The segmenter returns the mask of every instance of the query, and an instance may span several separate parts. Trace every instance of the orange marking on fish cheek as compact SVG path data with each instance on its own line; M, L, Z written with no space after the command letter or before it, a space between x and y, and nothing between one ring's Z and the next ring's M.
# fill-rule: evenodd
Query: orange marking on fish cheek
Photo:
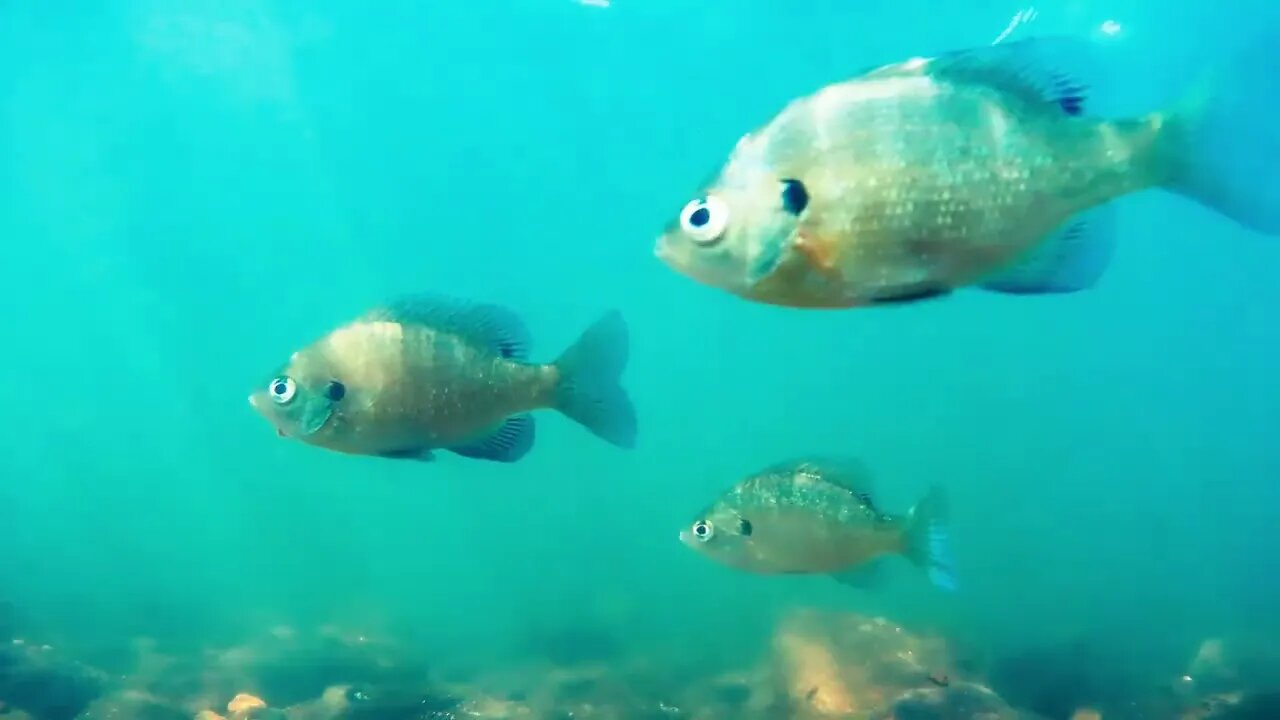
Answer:
M803 256L814 269L828 272L835 268L837 252L835 244L820 237L810 234L799 234L795 243L795 248L799 254Z

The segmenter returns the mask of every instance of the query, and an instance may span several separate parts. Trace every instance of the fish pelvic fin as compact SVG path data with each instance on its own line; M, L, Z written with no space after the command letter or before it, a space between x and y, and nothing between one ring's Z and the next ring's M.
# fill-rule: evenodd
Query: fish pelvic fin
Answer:
M939 588L950 591L957 590L953 560L951 555L948 522L948 502L942 487L934 486L909 513L904 531L903 554L915 564L923 569L932 583Z
M555 408L582 425L593 434L618 447L629 449L636 445L637 421L633 404L619 380L628 360L629 346L628 329L620 313L611 310L585 330L576 342L562 353L554 364L560 376L555 391Z
M1280 73L1275 72L1274 49L1280 42L1280 28L1270 27L1254 45L1247 46L1229 62L1205 74L1173 111L1153 116L1158 126L1157 150L1165 164L1165 187L1232 219L1242 225L1265 234L1280 235L1280 118L1273 101L1280 93Z

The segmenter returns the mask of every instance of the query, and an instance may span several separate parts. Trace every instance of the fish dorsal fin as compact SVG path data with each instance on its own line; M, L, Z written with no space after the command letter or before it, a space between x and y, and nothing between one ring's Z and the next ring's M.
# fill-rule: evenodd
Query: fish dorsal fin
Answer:
M1055 106L1067 115L1078 116L1084 114L1088 77L1093 75L1090 69L1093 63L1092 48L1088 41L1063 37L1051 36L1031 38L984 47L948 52L926 61L925 72L934 77L952 82L975 83L989 86L1018 97L1029 103L1045 103Z
M870 472L863 462L853 458L831 457L820 457L790 462L786 466L789 471L797 475L807 475L816 480L845 489L857 497L866 507L874 507L874 485Z
M494 351L502 357L522 361L528 359L531 341L528 331L522 320L511 310L498 305L481 303L430 293L424 293L398 298L368 313L365 319L386 320L407 324L416 324L451 333Z
M913 58L908 60L867 68L856 76L860 80L871 80L886 79L898 77L916 77L922 75L930 62L925 58Z
M1116 244L1115 209L1111 204L1105 204L1071 218L1013 264L980 284L984 289L1009 294L1051 294L1076 292L1090 288L1101 278L1109 264Z

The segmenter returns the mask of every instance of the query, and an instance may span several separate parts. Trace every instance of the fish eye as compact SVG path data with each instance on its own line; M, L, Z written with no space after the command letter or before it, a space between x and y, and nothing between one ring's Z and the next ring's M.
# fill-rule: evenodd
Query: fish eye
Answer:
M720 241L727 227L730 212L724 201L712 194L705 197L695 199L686 204L679 216L682 230L698 244L711 245Z
M326 387L325 392L326 397L331 401L336 402L342 400L346 392L344 384L335 380L329 382Z
M704 542L709 541L714 535L714 529L711 523L707 521L697 521L692 527L692 532L697 539Z
M289 403L294 397L296 393L296 384L294 380L286 376L273 379L269 385L269 392L274 402L281 405Z

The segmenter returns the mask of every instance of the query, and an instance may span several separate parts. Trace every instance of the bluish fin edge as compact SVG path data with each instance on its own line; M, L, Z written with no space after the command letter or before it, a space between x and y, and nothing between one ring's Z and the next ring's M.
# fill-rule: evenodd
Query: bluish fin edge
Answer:
M955 563L950 551L948 534L946 529L941 523L931 522L928 529L928 538L930 558L930 563L927 569L927 576L933 584L945 590L954 592L959 588L956 580Z

